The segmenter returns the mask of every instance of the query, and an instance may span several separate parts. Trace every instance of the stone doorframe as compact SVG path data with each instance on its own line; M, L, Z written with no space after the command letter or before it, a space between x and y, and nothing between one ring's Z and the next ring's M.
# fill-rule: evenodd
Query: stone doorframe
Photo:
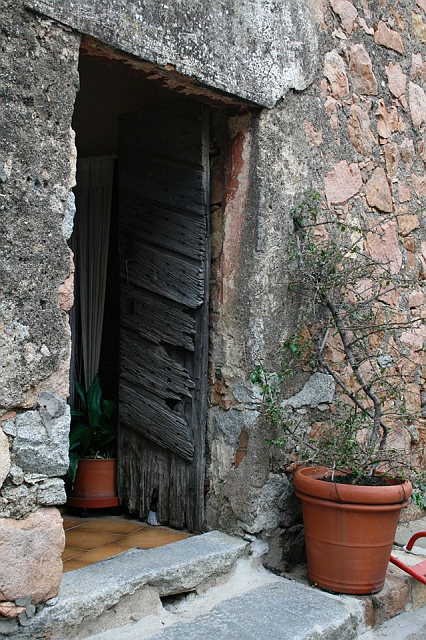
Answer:
M217 163L223 165L216 175L226 175L226 184L216 184L214 215L214 252L213 335L238 334L239 321L235 316L235 283L241 263L242 226L245 216L257 220L259 201L253 140L256 134L248 107L273 107L290 88L304 89L312 80L316 63L316 30L306 8L294 0L275 13L264 13L261 0L251 3L249 13L224 12L210 2L167 7L151 1L126 3L126 13L114 13L114 3L105 11L105 3L31 0L7 3L4 15L6 81L4 87L5 137L0 176L3 191L7 288L2 305L3 330L0 347L3 365L0 405L0 539L10 541L1 547L2 582L0 601L13 617L24 612L14 602L25 596L37 604L57 593L62 575L60 556L64 538L58 511L51 507L65 502L63 477L68 465L69 408L67 404L70 343L68 314L73 302L73 264L67 243L73 228L76 149L70 122L79 81L77 69L81 43L94 54L113 58L149 79L233 113L227 120L228 140L218 141ZM228 347L218 347L216 337L212 348L222 355L213 356L212 371L219 382L227 367ZM227 405L226 390L216 383L212 394L218 394L220 407ZM219 31L224 34L219 47L215 33ZM238 360L245 360L240 346ZM239 32L244 23L249 31Z

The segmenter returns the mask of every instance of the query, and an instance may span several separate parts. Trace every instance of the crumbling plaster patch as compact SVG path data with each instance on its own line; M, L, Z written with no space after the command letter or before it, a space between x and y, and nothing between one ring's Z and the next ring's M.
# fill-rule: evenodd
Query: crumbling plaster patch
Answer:
M65 219L65 235L70 233L72 213L70 190L75 181L75 149L71 120L78 82L77 68L80 36L58 24L30 13L19 3L7 0L2 8L2 37L3 95L1 110L4 130L0 153L3 163L1 210L3 229L1 252L2 278L0 357L1 366L0 405L7 408L31 406L42 382L55 375L69 355L69 334L67 314L59 308L58 289L70 274L69 253L62 227ZM62 382L55 389L67 390Z
M289 280L288 263L293 226L289 209L300 200L310 184L309 167L310 147L303 128L297 125L300 113L295 117L300 105L298 95L291 95L278 107L272 111L263 111L260 115L255 129L252 173L257 179L247 206L244 224L243 253L243 266L240 278L238 308L239 316L244 318L243 326L251 329L240 332L246 347L247 368L249 362L276 362L278 343L291 321L297 302L288 299L286 287ZM252 304L245 304L250 299Z
M210 450L211 462L210 464L209 475L211 483L211 490L213 493L217 493L221 483L226 479L235 460L235 449L225 443L222 437L218 437L213 440L210 445Z
M335 390L335 383L331 375L316 372L312 375L303 387L300 392L289 398L282 401L281 406L286 407L288 406L297 409L304 407L316 408L318 405L329 404L333 401Z
M238 519L238 524L244 532L256 534L276 528L281 523L283 511L293 493L293 486L284 474L274 474L270 473L265 483L260 487L254 487L246 483L242 473L237 477L238 469L232 472L224 494L230 499L231 507Z

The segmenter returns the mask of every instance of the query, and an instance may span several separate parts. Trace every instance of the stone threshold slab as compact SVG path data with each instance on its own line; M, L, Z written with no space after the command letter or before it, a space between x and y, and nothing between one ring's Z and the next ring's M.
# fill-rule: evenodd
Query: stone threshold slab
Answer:
M179 622L149 637L153 640L197 640L209 638L216 640L317 640L353 640L358 637L359 619L346 608L339 598L299 584L282 579L280 581L251 591L218 604L208 613L190 622ZM137 640L148 637L143 634L139 636L135 632L131 640Z
M32 618L28 620L22 632L31 637L54 634L55 630L76 627L88 619L95 619L127 596L146 586L155 587L160 597L191 591L211 577L226 574L232 569L236 562L247 550L248 543L238 538L234 538L218 531L214 531L164 546L147 550L133 549L90 566L66 573L63 578L59 595L50 606L46 605Z

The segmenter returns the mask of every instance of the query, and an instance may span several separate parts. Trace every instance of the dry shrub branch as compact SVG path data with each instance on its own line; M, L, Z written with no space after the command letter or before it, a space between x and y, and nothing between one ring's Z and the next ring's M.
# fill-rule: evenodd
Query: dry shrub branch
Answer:
M407 345L407 337L426 337L424 322L418 310L410 311L408 301L410 293L419 289L418 280L405 274L397 257L373 249L385 245L389 222L342 221L330 209L321 209L319 194L310 194L304 202L292 210L294 229L291 257L293 275L290 289L300 302L299 328L281 346L283 364L280 373L267 373L261 365L252 373L252 381L260 384L267 418L283 429L285 435L269 442L298 452L298 460L326 465L334 469L349 469L356 478L372 476L377 470L402 474L402 468L412 466L412 457L406 447L395 447L391 444L393 432L406 429L413 445L419 440L417 425L424 423L420 412L409 399L414 384L420 387L423 383L421 364ZM337 391L328 420L312 428L295 412L289 413L288 405L282 401L286 378L299 370L326 374L334 380Z

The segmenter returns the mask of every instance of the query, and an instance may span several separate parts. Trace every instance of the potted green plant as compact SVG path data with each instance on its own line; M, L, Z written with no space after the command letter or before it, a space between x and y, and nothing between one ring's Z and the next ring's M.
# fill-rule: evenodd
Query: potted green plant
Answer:
M410 338L423 336L423 321L420 312L409 308L409 297L418 289L417 274L403 273L394 221L356 220L354 214L349 224L335 213L321 207L318 194L312 194L305 202L292 210L295 231L291 257L294 270L289 287L300 309L298 330L281 344L283 364L281 372L267 372L260 364L252 374L252 382L260 385L266 416L275 431L282 428L284 434L267 441L279 447L292 462L286 470L296 472L294 478L296 494L302 501L309 578L317 585L341 593L365 594L379 591L383 586L400 510L407 505L412 486L404 476L413 465L410 449L419 439L417 425L421 418L409 395L421 375L420 368L410 360ZM313 374L320 374L337 388L331 403L314 410L310 420L306 410L295 409L283 396L289 376L300 375L304 380ZM401 442L404 428L412 443Z
M68 479L70 486L67 505L85 509L118 506L116 473L117 425L117 402L103 399L99 378L97 373L87 390L76 380L76 387L80 400L82 410L72 410L73 422L69 435L70 445Z

